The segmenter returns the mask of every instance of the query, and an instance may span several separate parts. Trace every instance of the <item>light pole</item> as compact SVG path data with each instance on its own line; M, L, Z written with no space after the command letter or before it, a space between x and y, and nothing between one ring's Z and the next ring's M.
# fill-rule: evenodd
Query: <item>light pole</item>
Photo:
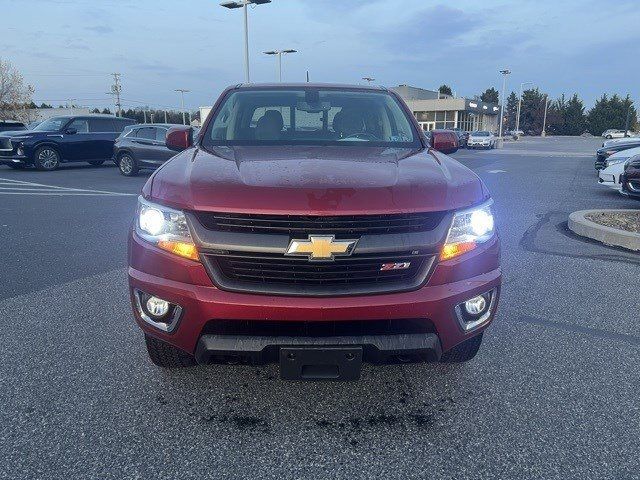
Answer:
M500 71L503 76L502 100L501 105L501 113L499 127L499 139L501 143L503 139L502 136L503 127L504 109L505 96L506 86L506 78L511 72L508 68Z
M374 81L375 81L375 78L369 77L362 77L363 80L367 81L368 85L369 84Z
M545 106L543 119L543 123L541 135L543 137L547 136L546 135L546 131L545 133L546 127L547 112L548 106L548 96L549 95L545 94Z
M521 103L522 99L523 91L523 86L526 85L534 83L532 82L522 82L520 85L519 95L518 100L517 113L516 122L516 126L515 130L519 132L520 126Z
M245 79L246 83L250 83L249 62L248 32L248 13L247 8L249 4L257 4L255 5L270 3L272 0L238 0L236 1L227 1L220 4L222 6L229 9L243 8L244 12L244 30L245 50L244 54L245 60Z
M186 93L190 92L190 90L184 89L175 89L176 92L180 92L181 94L181 105L182 113L183 125L186 125L185 111L184 104L184 93Z
M285 54L296 53L297 51L298 50L290 49L287 49L283 50L275 50L262 52L267 55L277 55L278 59L278 81L282 83L282 55Z

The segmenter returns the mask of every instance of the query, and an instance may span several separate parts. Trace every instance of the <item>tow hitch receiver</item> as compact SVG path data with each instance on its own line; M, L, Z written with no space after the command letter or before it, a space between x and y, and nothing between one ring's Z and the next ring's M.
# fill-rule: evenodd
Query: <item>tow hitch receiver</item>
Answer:
M360 378L363 351L361 346L350 347L280 347L280 368L281 378L285 380L319 380L342 381L354 381Z

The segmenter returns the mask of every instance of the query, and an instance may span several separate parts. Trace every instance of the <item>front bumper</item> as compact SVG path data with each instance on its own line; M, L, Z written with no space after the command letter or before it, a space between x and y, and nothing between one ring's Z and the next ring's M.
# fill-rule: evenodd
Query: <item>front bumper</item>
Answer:
M423 345L424 354L431 358L439 358L441 353L478 334L490 324L495 314L501 281L501 271L499 267L499 242L497 237L481 247L458 258L438 263L425 286L412 291L385 294L332 297L302 297L254 294L224 291L213 285L202 264L175 256L151 246L133 234L129 244L129 280L132 301L137 322L145 332L197 356L199 361L205 362L215 355L242 351L253 360L271 360L268 349L282 345L319 344L360 345L372 352L371 359L375 360L376 356L415 350L419 345ZM228 321L265 322L305 322L309 324L328 322L377 321L381 320L400 321L405 319L420 320L433 326L433 330L410 337L404 334L396 335L391 339L380 337L370 338L361 335L351 338L343 337L339 340L329 337L297 337L291 340L284 337L245 336L238 338L217 333L212 337L206 333L213 323ZM180 321L171 333L160 331L144 321L135 309L134 290L154 295L176 304L183 308ZM472 331L463 331L455 312L455 306L473 297L494 289L498 297L487 321Z

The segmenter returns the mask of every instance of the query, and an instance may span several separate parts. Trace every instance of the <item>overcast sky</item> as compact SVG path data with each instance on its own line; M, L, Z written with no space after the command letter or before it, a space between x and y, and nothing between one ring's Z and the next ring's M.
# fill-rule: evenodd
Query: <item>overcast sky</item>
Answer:
M262 54L263 50L292 48L300 51L283 59L284 81L304 81L306 69L312 81L360 83L363 76L376 77L376 83L391 86L403 83L433 89L446 82L460 96L472 96L491 86L501 89L499 70L507 66L513 73L508 81L508 89L517 90L519 82L532 81L553 97L577 92L589 106L603 93L629 94L638 101L640 94L640 28L640 7L637 0L474 1L382 0L275 0L270 4L250 8L249 15L252 82L276 80L276 59ZM12 62L35 88L35 101L59 104L72 97L81 105L112 105L106 93L111 86L110 72L122 72L124 106L179 107L179 98L174 88L187 88L186 104L191 108L211 104L224 87L244 80L242 12L220 8L218 0L0 0L3 23L0 39L0 56Z

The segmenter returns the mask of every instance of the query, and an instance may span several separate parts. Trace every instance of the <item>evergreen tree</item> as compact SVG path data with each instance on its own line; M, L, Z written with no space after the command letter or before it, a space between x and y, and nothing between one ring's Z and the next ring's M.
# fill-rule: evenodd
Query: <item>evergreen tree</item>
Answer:
M585 110L583 102L578 97L577 93L576 92L566 104L564 115L564 135L580 135L585 132L587 123L586 120Z
M500 99L500 95L498 91L493 87L491 87L487 89L480 95L480 100L484 102L493 103L494 103L498 104Z
M506 130L514 130L516 125L517 110L518 102L518 98L515 92L511 92L507 99L505 107L505 120Z
M536 135L541 135L544 113L545 102L546 96L539 91L538 88L524 90L522 98L521 107L520 129L526 133Z
M615 94L610 98L604 93L601 98L597 100L595 105L589 112L587 118L589 132L594 135L601 135L605 130L613 128L618 129L625 129L628 114L629 118L629 128L633 127L637 122L637 113L629 96L624 99Z
M438 90L440 94L452 95L452 89L448 85L444 84L440 86Z

